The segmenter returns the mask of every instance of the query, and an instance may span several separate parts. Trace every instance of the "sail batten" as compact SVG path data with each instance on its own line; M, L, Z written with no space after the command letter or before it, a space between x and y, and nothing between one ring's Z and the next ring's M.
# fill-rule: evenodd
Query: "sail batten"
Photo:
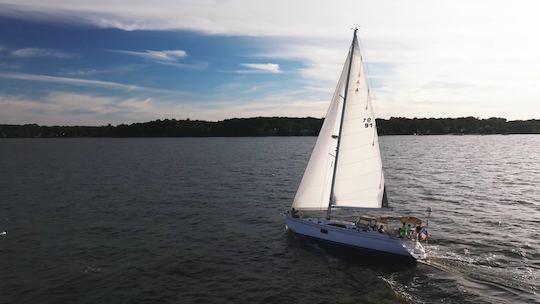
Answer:
M361 58L357 40L355 35L348 55L322 127L294 201L293 207L297 209L327 210L332 188L334 182L332 205L336 207L346 206L350 208L381 208L383 204L383 197L386 201L382 162L379 148L375 117L369 96L369 89ZM343 110L343 96L346 96L346 106ZM338 152L339 148L339 157L335 165L335 158ZM336 134L340 135L338 139Z

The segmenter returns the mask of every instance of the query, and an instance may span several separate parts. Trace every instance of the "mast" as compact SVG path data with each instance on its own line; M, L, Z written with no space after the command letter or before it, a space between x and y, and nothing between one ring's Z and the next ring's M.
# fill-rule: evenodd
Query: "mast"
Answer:
M335 176L336 178L337 165L339 154L339 150L342 132L344 114L345 114L346 103L348 92L352 62L354 55L354 49L356 37L357 29L356 27L353 34L353 38L350 51L349 62L344 95L343 100L343 104L341 113L339 129L337 141L336 152L333 171L331 186L330 196L329 201L326 218L328 221L330 218L332 206L332 201L334 196Z

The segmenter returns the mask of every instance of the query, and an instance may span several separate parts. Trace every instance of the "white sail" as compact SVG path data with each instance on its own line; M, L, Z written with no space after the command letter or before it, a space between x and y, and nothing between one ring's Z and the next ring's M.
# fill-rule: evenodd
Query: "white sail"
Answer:
M371 208L380 208L382 203L384 188L384 179L377 135L375 119L369 96L368 87L356 36L353 41L354 49L352 61L349 60L351 55L349 52L340 78L311 157L293 203L293 207L297 209L326 210L329 203L336 150L340 123L343 118L339 151L334 186L333 206ZM345 91L349 61L351 66L345 110L342 117L343 98Z
M335 156L337 144L337 136L339 129L340 118L349 62L349 57L348 55L331 102L327 112L317 140L294 200L292 207L296 209L326 210L328 208Z
M350 78L343 120L335 181L335 198L334 205L344 207L375 208L381 208L384 189L384 179L375 118L370 98L368 85L356 36L353 41L354 49Z

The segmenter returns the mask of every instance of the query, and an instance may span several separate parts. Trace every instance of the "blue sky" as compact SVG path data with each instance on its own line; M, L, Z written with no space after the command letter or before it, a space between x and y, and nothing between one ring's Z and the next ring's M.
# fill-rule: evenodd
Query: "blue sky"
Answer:
M0 0L0 123L78 124L89 125L128 123L164 118L217 120L235 117L271 116L323 117L352 37L349 28L360 24L360 37L378 117L402 116L413 117L501 116L511 119L540 118L539 47L536 37L540 23L535 16L536 3L532 1L516 1L510 8L505 1L382 1L375 3L367 1L339 1L334 5L324 1L243 1L239 0L221 1L111 1L97 0L91 4L79 1L51 0L45 4L36 0Z
M278 81L281 90L291 90L296 79L294 73L302 63L298 61L273 59L254 55L263 52L267 46L261 44L262 38L226 36L213 36L187 31L126 31L117 29L99 28L84 25L40 22L2 18L0 22L1 27L9 30L0 32L0 38L3 44L2 59L4 64L3 71L21 72L35 74L82 79L92 79L154 89L158 92L162 90L169 95L180 95L190 94L203 99L210 94L222 94L218 87L240 81L248 88L264 83L271 84ZM19 80L12 83L4 82L1 87L3 92L18 92L14 86ZM69 88L78 92L100 92L78 84L78 88ZM40 86L42 90L48 90L49 84ZM119 90L113 89L109 93L120 94ZM33 95L33 90L19 93Z
M213 108L216 101L222 107L244 104L255 98L272 94L281 94L295 91L296 87L304 86L297 70L303 65L301 61L270 58L262 55L270 45L268 38L211 35L190 31L175 30L165 31L147 30L127 31L119 29L100 28L85 24L62 23L9 18L3 17L0 21L0 28L7 29L0 32L1 49L0 54L0 92L6 96L15 96L19 99L48 103L53 96L67 98L86 97L81 102L88 102L92 98L113 98L117 102L124 99L153 100L163 106L181 104L202 108ZM188 118L190 113L156 113L140 117L114 117L115 113L120 115L122 110L110 108L110 113L105 113L103 123L110 119L115 123L164 118ZM82 113L91 114L92 110L84 105L68 110L66 114ZM33 122L4 117L16 123ZM201 119L219 119L222 117L205 117L201 113ZM77 123L76 119L65 122ZM47 123L47 117L43 117L43 122ZM81 123L92 123L91 119Z

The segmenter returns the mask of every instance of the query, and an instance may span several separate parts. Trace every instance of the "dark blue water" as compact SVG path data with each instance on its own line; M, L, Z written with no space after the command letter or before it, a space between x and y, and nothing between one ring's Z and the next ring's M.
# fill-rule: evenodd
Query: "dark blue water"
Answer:
M392 206L404 213L421 213L428 205L434 209L430 223L432 237L429 247L431 258L425 263L404 266L398 262L381 262L365 255L351 256L310 243L286 232L281 214L291 203L315 140L311 137L287 138L53 139L0 139L0 232L7 231L0 238L0 303L399 303L539 303L540 235L540 136L389 136L381 138L388 191Z

